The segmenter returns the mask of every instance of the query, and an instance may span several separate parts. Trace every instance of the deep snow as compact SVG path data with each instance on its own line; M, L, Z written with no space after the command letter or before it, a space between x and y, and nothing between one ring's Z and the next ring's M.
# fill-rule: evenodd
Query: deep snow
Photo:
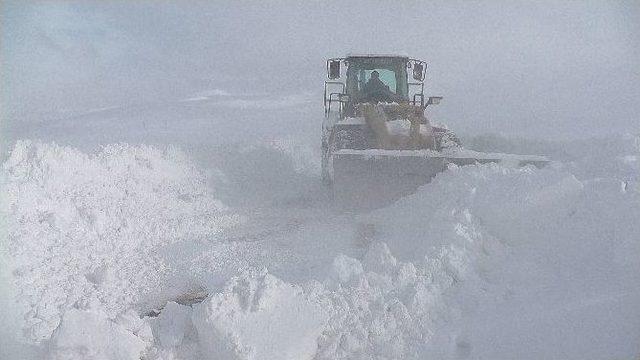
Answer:
M315 109L307 97L286 97L278 106L264 107L268 100L240 98L214 91L159 107L102 110L33 127L12 129L1 172L2 214L6 241L2 243L2 315L6 325L0 346L5 357L79 359L310 358L320 359L471 358L635 358L640 352L640 223L640 138L636 135L563 142L548 142L477 136L466 140L475 150L544 154L558 161L543 169L495 165L452 167L415 193L370 213L348 213L334 207L320 183L317 145L320 123L306 120ZM191 298L210 293L200 304L188 305Z
M640 355L640 210L640 63L640 6L634 1L439 2L332 1L208 2L25 1L3 0L0 11L0 359L396 359L400 358L571 359L638 359ZM445 96L443 104L426 109L430 120L450 126L471 151L544 155L556 161L545 169L513 168L508 164L451 168L412 194L370 212L347 212L335 206L320 180L321 93L324 59L352 52L402 52L430 63L425 94Z

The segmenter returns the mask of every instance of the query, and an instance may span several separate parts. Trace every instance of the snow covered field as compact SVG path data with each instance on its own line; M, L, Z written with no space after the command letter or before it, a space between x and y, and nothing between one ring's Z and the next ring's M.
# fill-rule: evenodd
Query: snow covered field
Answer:
M319 123L307 115L318 110L308 97L299 97L277 108L261 108L259 119L254 112L266 101L258 99L251 106L229 98L228 109L207 98L146 109L109 109L36 127L12 129L1 172L3 221L7 240L3 245L2 280L3 352L4 358L107 359L420 359L428 358L633 359L640 353L640 158L640 138L636 135L538 145L537 151L558 161L545 168L512 168L494 164L451 168L413 194L370 213L348 213L334 207L319 180L317 141ZM531 142L501 138L502 148L483 148L483 137L471 137L466 141L478 150L533 152ZM240 129L251 129L250 143L232 136ZM229 119L238 123L222 128L214 124Z
M640 6L634 1L563 2L552 0L506 2L300 1L4 1L0 6L0 359L120 360L407 359L640 359ZM470 152L544 155L553 161L543 169L506 164L451 166L411 194L391 200L368 189L376 210L347 211L336 204L320 179L320 146L325 58L354 53L403 53L427 61L425 96L444 96L442 103L425 109L429 119L454 131Z

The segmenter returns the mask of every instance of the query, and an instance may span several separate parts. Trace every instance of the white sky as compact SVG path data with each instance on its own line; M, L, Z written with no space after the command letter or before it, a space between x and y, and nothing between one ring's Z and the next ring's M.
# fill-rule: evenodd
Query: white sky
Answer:
M640 132L640 2L572 1L484 1L480 2L360 1L195 2L191 1L79 2L2 2L2 60L3 116L15 122L27 111L53 111L175 99L194 92L215 88L236 91L275 91L286 94L302 91L317 93L320 101L326 58L353 52L400 52L429 61L427 91L446 98L433 115L448 122L456 130L479 133L493 131L530 136L583 137L612 132Z

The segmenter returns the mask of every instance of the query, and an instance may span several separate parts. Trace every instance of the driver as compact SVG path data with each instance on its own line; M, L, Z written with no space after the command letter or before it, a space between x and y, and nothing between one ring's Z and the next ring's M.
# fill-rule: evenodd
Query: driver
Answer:
M391 91L387 85L379 79L379 73L374 70L371 74L371 76L367 83L364 85L362 90L367 98L378 101L390 100L394 98L395 94Z

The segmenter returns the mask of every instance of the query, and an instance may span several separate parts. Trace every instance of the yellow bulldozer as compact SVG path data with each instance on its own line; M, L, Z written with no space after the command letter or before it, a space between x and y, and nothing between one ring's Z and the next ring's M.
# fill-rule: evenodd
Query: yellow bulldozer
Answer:
M460 141L453 132L443 127L433 126L425 115L425 111L430 106L438 105L444 99L439 96L424 96L427 62L400 55L349 55L343 58L332 58L327 60L327 79L324 86L324 101L325 117L322 128L322 178L324 183L332 187L335 199L355 207L372 207L412 192L419 186L429 182L437 173L446 169L448 164L465 165L493 162L506 162L520 166L531 165L540 167L549 162L544 156L503 154L488 154L464 149Z

